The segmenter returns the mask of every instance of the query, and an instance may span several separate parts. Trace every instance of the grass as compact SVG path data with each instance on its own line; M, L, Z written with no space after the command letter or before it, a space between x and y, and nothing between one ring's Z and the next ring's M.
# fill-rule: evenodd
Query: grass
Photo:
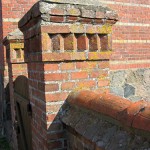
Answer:
M0 138L0 150L10 150L10 147L8 142L7 142L6 138Z

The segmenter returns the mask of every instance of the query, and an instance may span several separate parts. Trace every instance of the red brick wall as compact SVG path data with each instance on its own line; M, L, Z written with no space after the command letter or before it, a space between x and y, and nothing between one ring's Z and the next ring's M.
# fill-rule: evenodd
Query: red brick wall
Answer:
M101 89L101 86L106 86L110 83L107 79L98 82L97 80L100 76L101 73L106 79L108 75L107 70L103 70L102 65L98 66L100 62L93 62L91 61L82 63L78 61L70 62L69 63L63 62L52 62L48 62L47 58L49 59L48 54L42 54L42 59L37 62L32 62L28 63L28 67L30 84L30 90L31 102L33 106L33 118L32 122L33 130L33 141L34 149L42 148L44 143L46 143L45 148L47 147L47 139L51 139L49 145L51 149L58 147L60 148L65 147L65 142L63 139L56 142L53 141L58 135L60 139L63 134L61 124L57 123L56 115L60 107L70 91L76 87L80 88L86 85L92 90L97 89ZM141 1L135 2L134 0L124 1L111 0L109 1L101 1L106 4L111 8L117 11L119 16L119 22L115 25L113 29L112 44L114 50L111 63L111 69L114 70L130 68L134 68L149 67L150 65L148 61L149 57L149 42L149 30L150 26L149 21L149 10L150 8L147 1ZM31 6L35 1L27 1L23 0L17 1L10 1L2 0L3 24L3 35L6 36L10 31L14 30L17 26L17 22L23 15ZM26 50L33 50L38 51L35 46L38 42L36 37L31 39L31 46L32 47L28 47L30 44L26 42ZM57 22L59 17L58 18L52 17L52 21ZM61 131L52 135L51 131ZM1 55L1 60L3 60L3 55ZM38 55L35 55L35 58L38 58ZM45 59L44 64L42 61ZM85 67L88 66L88 69ZM33 42L37 42L36 44Z
M101 1L104 3L112 9L117 11L119 16L119 20L113 29L113 37L112 35L113 42L112 42L114 53L112 59L112 64L111 69L114 70L124 69L135 68L148 68L150 67L150 63L148 60L150 59L150 55L149 51L150 47L150 40L149 42L150 36L150 7L149 2L145 0L141 0L137 1L131 0L125 1L127 0L109 0L105 1ZM119 63L117 63L118 61L119 59Z
M3 46L2 45L2 41L5 36L7 36L8 33L13 31L14 29L18 28L18 22L22 16L26 13L35 2L37 2L37 0L27 0L29 1L23 0L2 0L0 3L0 35L0 49L1 53L0 58L0 70L3 75L3 71L1 71L1 68L3 68L3 66L5 59L5 51Z
M32 135L33 149L44 148L54 149L57 148L66 148L66 141L62 124L59 119L61 112L61 107L66 99L69 93L73 90L80 90L85 88L88 89L95 90L99 92L105 92L108 90L109 80L108 82L109 62L107 61L91 61L93 60L86 61L82 61L74 60L71 62L65 62L64 60L60 61L56 61L59 60L59 56L55 58L54 57L48 62L48 56L53 56L53 53L48 53L45 55L43 54L38 58L43 57L43 62L39 60L34 62L34 59L31 59L32 62L28 63L29 81L30 84L29 88L32 107L33 112L32 121ZM31 45L30 50L34 50L35 46ZM67 56L69 55L66 53L57 54ZM33 56L33 52L31 56L36 58L36 52ZM80 58L81 56L79 53L78 55Z
M3 87L4 89L7 85L9 81L8 76L8 65L6 61L6 51L2 43L3 38L8 35L9 32L11 32L18 27L18 22L19 20L29 9L37 0L1 0L0 3L0 76L2 76L2 78L1 82L3 82L4 83L0 83L1 87L0 96L0 106L3 106L4 102L5 104L4 100L6 96L2 93L4 92ZM20 73L19 72L19 70L16 65L12 68L16 68L18 72L18 73L20 74L22 71L21 69L20 72ZM0 114L2 115L6 112L1 112L4 109L0 108ZM17 76L17 72L15 70L14 75L16 74ZM1 127L1 123L0 121L0 125ZM8 130L8 132L12 132L10 131ZM2 118L1 115L0 118ZM5 127L7 128L6 125ZM3 86L4 84L4 88ZM5 92L7 92L6 90ZM6 107L5 105L4 107ZM5 109L4 111L6 111ZM15 79L15 76L14 77Z
M150 66L148 62L146 60L150 59L149 52L149 47L150 41L148 41L150 37L149 30L150 26L149 21L150 20L149 15L150 11L149 2L147 1L141 0L137 2L128 0L129 1L117 0L109 0L105 1L102 1L102 2L118 12L119 16L119 20L118 24L114 27L113 32L113 44L114 54L112 58L112 60L120 60L121 64L117 64L116 65L117 61L113 61L112 64L112 69L116 69L135 68L148 67ZM0 41L10 32L17 28L17 23L18 21L37 0L31 0L27 1L23 0L16 1L18 0L9 1L11 0L2 0L1 5L0 3L1 18L3 18L2 22L0 24L1 29L0 32ZM1 50L1 53L0 64L3 64L3 53ZM128 61L128 65L125 64L125 61ZM0 43L1 49L2 49L2 45Z
M102 1L102 2L118 12L119 16L119 20L118 24L114 27L113 32L113 44L114 54L112 58L113 62L112 63L112 69L117 69L134 68L149 67L150 65L148 61L145 61L150 58L149 53L149 47L150 42L149 40L150 36L149 32L150 32L149 28L150 28L149 20L150 20L149 14L150 12L149 2L145 0L136 1L132 0L124 1L126 0L108 0L106 1ZM28 1L22 0L16 1L18 0L13 0L13 2L9 0L2 0L0 11L2 11L2 14L3 22L0 23L0 25L3 30L1 29L1 34L0 41L5 36L11 31L15 29L17 26L17 22L27 11L37 0L32 0ZM0 64L2 64L3 60L3 55L1 55ZM118 65L116 60L120 60L121 61L119 65ZM127 65L126 66L125 61L129 61ZM2 50L2 45L1 48Z
M111 29L111 25L103 25L104 29L102 30L100 25L92 25L93 20L100 21L102 19L97 19L95 14L89 19L84 19L83 12L80 16L80 9L76 8L78 18L71 14L69 16L75 19L76 23L80 20L81 25L75 24L74 21L68 21L68 17L66 18L65 14L60 16L61 10L69 11L68 4L65 4L63 8L55 8L56 17L52 15L55 9L51 9L51 4L46 3L41 6L33 7L31 11L19 23L19 28L23 31L25 40L25 61L28 62L28 73L30 97L30 101L32 106L32 143L33 149L66 149L66 138L64 135L64 131L62 123L60 120L60 116L62 113L62 107L69 93L73 90L80 90L86 88L86 89L95 90L99 92L107 92L109 87L109 60L111 52L110 45ZM44 21L39 27L39 23L44 14L39 13L33 15L34 11L38 11L47 8L46 16L47 15L51 14L50 19L52 18L52 20ZM94 12L96 7L94 8L86 12ZM115 20L106 19L109 21L115 22ZM66 20L65 25L61 21ZM37 14L40 16L34 18ZM73 4L72 7L76 7ZM102 52L99 52L101 48ZM33 17L28 17L32 15Z
M3 25L3 36L5 37L8 33L12 31L16 28L18 27L18 22L21 17L29 10L34 3L38 1L39 0L27 0L29 1L23 0L2 0L2 9Z

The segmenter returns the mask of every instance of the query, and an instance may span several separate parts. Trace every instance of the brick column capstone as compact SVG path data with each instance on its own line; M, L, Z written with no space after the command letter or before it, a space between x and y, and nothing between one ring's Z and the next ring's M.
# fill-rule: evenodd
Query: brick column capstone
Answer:
M65 131L62 123L59 118L62 111L62 106L69 93L73 90L90 89L99 92L108 92L109 82L109 61L111 54L111 38L112 26L117 20L117 16L115 12L104 6L99 3L96 4L91 1L81 1L79 0L74 3L73 1L61 1L63 0L56 1L48 0L46 1L41 1L35 4L19 22L19 28L24 33L25 53L25 60L28 65L28 71L30 98L32 109L32 144L33 150L39 149L41 150L63 149L67 148L67 142L65 136Z
M10 142L12 148L16 150L18 149L17 136L15 128L16 121L16 108L14 96L14 83L13 83L18 76L22 74L22 75L26 75L26 65L24 61L24 43L23 36L22 32L18 29L16 29L16 30L10 33L4 38L3 43L5 45L6 49L6 61L8 65L8 76L9 78L8 83L8 87L9 95L7 95L9 99L10 100L8 100L10 104L11 114L5 114L8 115L12 115L8 117L12 119L11 120L8 120L6 115L5 118L6 119L4 123L5 125L5 129L6 133L5 133L7 137ZM21 86L23 86L22 84ZM10 106L6 106L8 107ZM5 108L7 109L9 108Z

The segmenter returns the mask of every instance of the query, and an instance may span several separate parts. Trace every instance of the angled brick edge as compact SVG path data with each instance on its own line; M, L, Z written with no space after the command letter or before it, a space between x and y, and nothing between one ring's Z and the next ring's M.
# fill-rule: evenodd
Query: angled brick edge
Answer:
M4 38L2 42L3 42L3 44L6 48L6 59L8 63L11 63L24 62L24 37L22 32L17 28L17 29L10 33ZM16 50L18 50L21 49L21 54L20 58L16 58L15 55L16 57L16 53L13 52Z
M24 40L23 33L18 29L15 30L7 35L3 40L4 41L2 41L4 45L7 45L8 41L10 42L11 41L18 42L19 41L23 41Z
M123 126L130 127L140 130L147 131L145 132L150 132L150 103L143 100L136 102L134 102L134 103L126 99L107 93L100 94L90 91L84 90L86 91L81 91L73 92L68 96L67 101L70 105L73 105L78 107L83 108L97 112L112 118L120 122Z

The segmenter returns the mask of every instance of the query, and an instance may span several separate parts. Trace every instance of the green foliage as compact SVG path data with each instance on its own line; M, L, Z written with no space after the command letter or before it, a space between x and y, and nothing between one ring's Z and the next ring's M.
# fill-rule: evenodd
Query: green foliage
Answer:
M5 138L0 138L0 150L10 150L10 148L9 144Z

